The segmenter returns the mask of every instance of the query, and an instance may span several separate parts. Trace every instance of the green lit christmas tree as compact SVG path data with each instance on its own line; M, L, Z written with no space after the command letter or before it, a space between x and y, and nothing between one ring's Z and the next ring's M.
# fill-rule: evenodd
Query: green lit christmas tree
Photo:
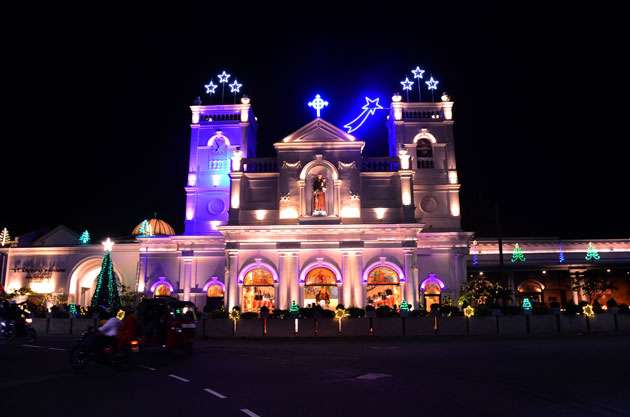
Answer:
M585 258L586 261L598 261L600 260L600 256L597 250L594 246L592 242L589 242L586 255Z
M401 311L408 312L409 310L409 305L405 299L403 299L399 307Z
M511 261L512 263L521 262L525 262L526 259L524 253L522 249L518 243L516 243L513 250Z
M79 240L80 244L85 245L90 243L91 239L88 230L85 230L81 235L79 238Z
M153 235L152 230L152 228L147 219L143 220L140 226L139 233L142 236L151 236Z
M295 301L296 300L293 300L290 306L289 310L290 314L295 315L297 315L299 312L299 308Z
M531 311L533 307L529 298L525 297L523 300L522 306L523 310L527 311Z
M111 252L114 242L108 238L103 244L105 252L103 258L101 269L97 278L95 291L90 304L94 307L100 307L116 311L120 308L121 304L117 281L113 268L111 257Z

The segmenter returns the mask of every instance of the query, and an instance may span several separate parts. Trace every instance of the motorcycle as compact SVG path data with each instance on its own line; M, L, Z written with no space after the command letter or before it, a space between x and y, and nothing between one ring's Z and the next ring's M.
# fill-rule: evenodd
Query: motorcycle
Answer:
M5 318L0 318L0 337L10 341L16 340L18 338L23 338L28 343L35 343L37 339L37 335L35 329L31 326L32 320L31 318L18 317L13 319Z
M128 366L133 355L139 353L139 344L138 340L131 340L123 344L124 345L117 348L118 340L109 340L103 343L99 333L95 328L88 328L70 351L70 364L75 371L79 371L83 370L91 363L96 363L120 368L124 368Z

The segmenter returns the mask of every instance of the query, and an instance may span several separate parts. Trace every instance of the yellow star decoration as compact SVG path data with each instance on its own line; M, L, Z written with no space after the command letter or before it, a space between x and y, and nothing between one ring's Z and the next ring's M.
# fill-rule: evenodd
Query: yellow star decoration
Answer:
M344 317L348 316L348 314L345 309L337 309L335 313L335 318L339 320L343 319Z
M470 318L470 317L474 316L475 310L472 306L468 305L464 310L464 316L465 314L466 318Z
M240 312L238 310L234 309L230 312L230 318L235 321L239 320L240 318Z
M594 318L595 314L594 310L591 305L585 305L582 310L584 315L589 318Z

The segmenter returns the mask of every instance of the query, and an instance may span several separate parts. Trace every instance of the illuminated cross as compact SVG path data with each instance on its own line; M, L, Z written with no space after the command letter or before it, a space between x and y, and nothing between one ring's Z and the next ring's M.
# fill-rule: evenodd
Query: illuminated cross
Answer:
M325 107L329 104L327 101L323 100L319 94L316 94L315 99L309 102L308 101L308 106L314 108L316 111L317 118L320 118L320 113L321 109Z

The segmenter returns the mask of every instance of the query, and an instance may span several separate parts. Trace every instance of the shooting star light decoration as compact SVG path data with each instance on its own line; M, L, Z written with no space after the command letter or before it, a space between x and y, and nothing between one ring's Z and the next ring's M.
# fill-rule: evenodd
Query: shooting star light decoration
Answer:
M380 98L371 99L366 96L365 98L366 102L364 106L362 106L362 111L356 118L344 125L344 128L348 129L346 133L351 133L361 127L362 124L366 121L369 116L373 116L377 110L384 109L379 103Z

